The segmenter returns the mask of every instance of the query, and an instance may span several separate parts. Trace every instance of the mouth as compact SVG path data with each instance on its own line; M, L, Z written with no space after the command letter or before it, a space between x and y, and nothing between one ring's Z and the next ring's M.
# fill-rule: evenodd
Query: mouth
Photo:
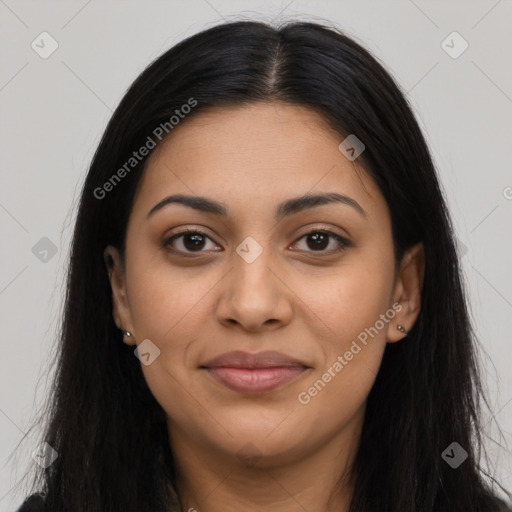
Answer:
M224 354L206 363L200 367L219 383L236 392L249 395L256 395L266 393L282 387L298 378L310 368L298 360L277 352L264 352L253 354L239 351Z

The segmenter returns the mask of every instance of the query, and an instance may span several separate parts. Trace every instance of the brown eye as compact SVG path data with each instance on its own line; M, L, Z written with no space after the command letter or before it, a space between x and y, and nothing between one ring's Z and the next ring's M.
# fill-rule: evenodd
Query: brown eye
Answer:
M315 229L302 236L296 243L302 239L306 239L306 245L307 247L306 252L317 252L329 254L339 252L351 245L349 241L332 231ZM332 239L335 239L334 248L326 251L326 249L329 245Z
M170 247L170 251L177 254L185 256L196 254L200 255L205 252L208 252L208 241L212 241L212 246L210 250L218 251L217 247L208 235L198 230L187 230L172 236L164 241L164 247ZM351 245L349 241L336 233L326 230L314 229L300 237L295 244L304 239L306 248L297 250L328 255L334 253L340 252ZM327 249L331 246L335 246L329 249Z
M171 250L174 252L183 253L195 253L193 252L201 253L205 249L206 241L211 239L205 233L194 230L188 230L175 235L171 237L164 242L165 247L172 246Z

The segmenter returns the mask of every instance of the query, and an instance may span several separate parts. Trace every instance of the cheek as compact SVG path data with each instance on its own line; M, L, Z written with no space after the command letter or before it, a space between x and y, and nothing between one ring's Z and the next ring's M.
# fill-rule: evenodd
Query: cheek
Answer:
M215 285L215 278L206 269L179 267L166 260L165 254L156 254L142 250L134 253L126 272L129 277L128 289L132 319L138 335L157 340L165 344L171 339L188 339L187 333L194 334L195 327L199 325L205 297Z
M329 341L322 344L323 361L301 387L296 397L297 403L309 431L308 435L331 435L342 425L346 425L356 418L363 409L378 372L386 344L387 323L380 320L380 315L386 312L385 294L375 293L374 287L361 288L347 279L342 288L338 288L323 320L333 333Z
M344 345L367 328L371 327L389 307L389 299L392 292L394 263L391 255L384 253L378 254L372 251L361 251L346 258L343 263L328 273L307 276L303 275L301 279L294 284L294 289L308 307L317 317L317 322L322 323L329 327L329 335L337 342L333 344L340 351ZM384 335L387 328L387 323L385 328L380 327Z
M337 289L337 295L345 310L350 312L358 320L361 328L370 327L389 306L389 299L392 293L394 273L394 262L391 242L383 236L380 242L376 240L374 244L361 251L340 273Z
M198 340L206 341L205 320L211 317L211 303L209 294L222 276L205 270L178 268L155 258L147 257L141 252L134 253L127 269L131 316L138 342L148 338L159 348L160 354L151 365L141 367L150 388L157 399L166 410L171 410L162 403L170 396L179 396L183 391L183 386L188 387L187 381L190 371L195 369L191 349Z
M317 287L315 293L310 292L308 304L323 323L329 327L330 337L329 341L323 344L324 358L323 364L317 369L302 389L303 398L299 403L310 406L312 411L318 407L318 412L334 403L344 404L341 408L336 408L340 417L354 413L364 402L372 386L378 371L386 344L389 323L395 315L395 311L389 307L389 299L393 283L393 258L386 254L376 255L360 253L357 257L345 261L322 287Z
M204 321L206 303L205 296L212 285L208 279L198 279L184 278L182 272L170 272L169 267L156 266L150 267L137 267L144 268L144 272L132 269L129 293L132 319L138 343L145 339L150 339L160 350L159 356L149 365L141 364L141 369L152 394L168 416L186 421L186 416L181 417L184 403L194 394L188 383L190 369L187 365L189 349L199 337L199 332Z

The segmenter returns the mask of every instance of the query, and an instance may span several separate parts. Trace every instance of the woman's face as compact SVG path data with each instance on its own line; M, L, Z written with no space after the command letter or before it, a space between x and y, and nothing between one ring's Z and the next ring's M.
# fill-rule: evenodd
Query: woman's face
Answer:
M184 120L149 159L138 189L128 224L124 268L113 246L106 249L115 258L111 277L116 325L134 335L124 342L141 346L141 367L151 391L167 414L171 445L176 452L195 446L220 458L255 456L261 465L294 461L329 445L343 451L355 446L362 423L366 399L376 377L386 343L403 339L398 323L410 330L419 312L419 290L422 278L419 246L407 253L396 279L389 209L373 181L338 149L343 138L327 127L320 115L305 108L277 103L231 108L216 108ZM214 208L197 199L194 206L164 200L176 194L190 198L203 198L215 204ZM339 200L296 201L300 197L338 194ZM279 352L251 360L249 356L266 351ZM237 352L216 363L212 360L229 352ZM201 234L186 234L187 230L198 230Z

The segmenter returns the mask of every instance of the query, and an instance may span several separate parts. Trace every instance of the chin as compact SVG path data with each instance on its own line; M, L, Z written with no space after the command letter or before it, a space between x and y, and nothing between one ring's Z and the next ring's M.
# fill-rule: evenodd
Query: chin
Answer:
M275 467L290 462L299 457L298 449L302 444L300 440L296 440L290 436L289 431L276 435L269 436L260 432L254 434L244 435L233 432L234 437L227 439L216 445L230 457L234 457L239 460L242 466L255 467L259 469Z

